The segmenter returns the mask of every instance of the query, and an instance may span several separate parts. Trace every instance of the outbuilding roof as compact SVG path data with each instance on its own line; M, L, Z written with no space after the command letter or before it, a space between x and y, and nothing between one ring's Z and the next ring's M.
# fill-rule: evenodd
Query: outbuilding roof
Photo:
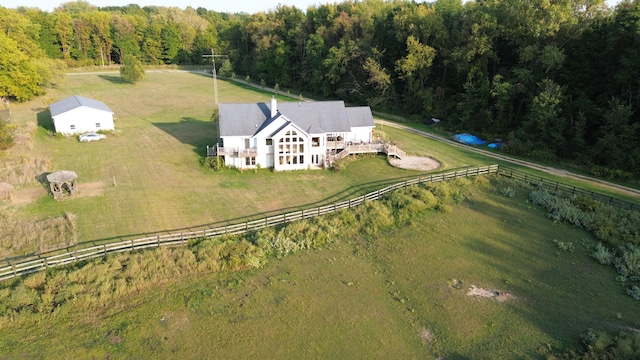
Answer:
M60 170L46 175L47 180L51 183L61 183L74 180L77 178L77 174L73 171L65 170Z
M352 126L374 126L370 109L366 107L346 108L343 101L323 101L321 102L281 102L277 104L277 112L276 117L283 115L301 129L308 133L317 133L320 129L323 133L344 132L350 132ZM262 103L249 103L219 104L219 120L220 136L251 136L264 127L265 122L272 120L270 104ZM369 117L367 121L367 110Z
M97 100L81 96L75 95L53 103L49 106L50 110L51 116L54 117L58 115L80 107L87 107L108 112L113 114L113 112L104 102Z

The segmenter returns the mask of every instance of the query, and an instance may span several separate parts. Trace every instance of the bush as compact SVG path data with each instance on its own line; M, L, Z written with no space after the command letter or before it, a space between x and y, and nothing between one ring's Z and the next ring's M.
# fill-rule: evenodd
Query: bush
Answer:
M636 300L640 301L640 287L636 286L638 285L634 285L628 289L626 290L627 294Z
M605 265L609 265L613 264L615 257L614 253L607 249L601 242L597 244L595 252L590 255L595 258L599 263Z
M628 244L620 248L620 254L615 258L614 265L620 275L626 278L638 278L640 275L640 248L632 245L633 244Z
M555 240L554 241L557 245L559 250L566 252L571 252L571 254L574 250L574 246L572 242L568 242Z
M588 228L591 222L592 218L591 214L580 209L572 204L570 199L564 198L551 194L545 189L540 189L531 192L529 198L532 203L544 207L549 212L548 216L556 221L568 223L583 228Z
M224 158L223 158L219 156L207 156L204 160L204 166L205 166L216 171L221 170L225 168Z
M122 65L120 68L120 73L123 80L128 83L134 84L139 81L143 79L145 75L145 71L141 61L134 56L129 54L124 56Z
M514 197L516 193L515 189L509 186L508 186L500 189L500 194L507 197Z

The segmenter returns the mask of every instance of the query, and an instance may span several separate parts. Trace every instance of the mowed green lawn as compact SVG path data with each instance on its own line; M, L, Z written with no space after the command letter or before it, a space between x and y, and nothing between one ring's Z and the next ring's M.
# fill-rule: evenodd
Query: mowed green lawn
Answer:
M580 336L590 329L606 329L613 332L640 328L640 304L624 293L611 268L600 265L589 256L594 242L589 234L569 226L553 223L542 210L528 205L524 191L512 199L480 188L467 188L468 199L452 208L451 214L428 212L419 215L409 224L383 232L372 238L345 238L322 250L303 252L280 260L272 259L264 268L243 272L176 279L175 283L119 300L109 307L80 313L70 303L42 320L23 321L21 326L7 327L0 332L0 346L8 357L45 358L184 358L236 359L259 358L286 359L318 358L337 359L431 359L440 356L447 359L504 359L543 358L548 351L568 346L578 347ZM467 295L472 286L501 292L506 301ZM553 240L573 242L574 252L561 252Z
M344 172L320 171L305 171L274 173L268 170L240 173L235 171L213 172L199 165L208 145L213 145L217 137L217 126L210 119L214 108L213 83L211 78L203 74L167 71L148 73L143 81L134 85L121 83L118 73L67 75L65 84L51 91L44 97L26 104L14 105L14 117L17 121L37 123L33 154L51 158L51 172L62 169L77 171L80 196L66 201L56 202L42 190L40 196L27 205L14 207L15 211L25 217L36 218L60 215L67 212L77 215L78 242L134 236L162 231L174 231L245 218L249 216L341 200L371 191L418 172L391 168L383 157L370 157L350 164ZM81 144L75 137L57 138L46 134L54 128L46 105L72 95L82 95L103 101L116 113L118 134L108 136L106 140ZM447 168L484 165L492 161L464 151L444 148L429 140L420 139L407 143L406 151L441 158ZM226 81L218 81L219 102L267 102L273 94ZM280 101L293 100L280 95ZM434 144L434 152L429 152L430 144Z

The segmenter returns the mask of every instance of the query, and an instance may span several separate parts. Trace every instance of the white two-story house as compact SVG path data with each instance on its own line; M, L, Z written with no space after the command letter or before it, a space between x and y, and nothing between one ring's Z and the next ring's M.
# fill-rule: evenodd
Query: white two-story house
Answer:
M337 154L350 144L368 143L372 142L372 134L375 127L370 107L346 107L343 101L302 102L277 102L274 96L269 104L263 103L255 103L219 104L219 143L207 154L224 157L225 165L240 168L273 168L278 171L317 168L325 166L327 158L330 154Z

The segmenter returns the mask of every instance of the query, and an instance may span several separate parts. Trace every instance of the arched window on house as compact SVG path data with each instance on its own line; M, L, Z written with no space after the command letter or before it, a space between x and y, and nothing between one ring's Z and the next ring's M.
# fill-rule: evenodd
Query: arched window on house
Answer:
M279 155L279 164L284 165L291 165L304 164L304 138L300 137L295 130L291 130L286 132L285 136L279 139L278 153Z

